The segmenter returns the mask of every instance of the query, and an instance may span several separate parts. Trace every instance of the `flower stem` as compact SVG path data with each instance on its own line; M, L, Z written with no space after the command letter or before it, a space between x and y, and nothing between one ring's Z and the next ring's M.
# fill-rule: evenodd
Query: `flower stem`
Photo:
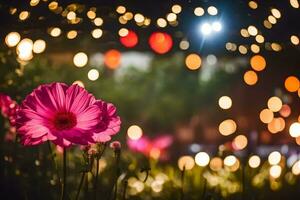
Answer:
M85 175L87 173L83 172L82 173L82 174L79 185L77 190L76 197L75 199L78 200L82 186L84 181Z
M124 187L122 196L122 200L126 200L126 194L128 182L126 179L124 182Z
M94 199L96 200L97 198L98 183L99 169L99 161L104 153L107 145L105 142L103 145L101 145L100 148L102 147L102 149L101 149L100 150L97 156L96 157L96 171L94 185Z
M63 176L62 189L61 200L65 200L66 198L66 188L67 190L66 184L67 168L67 155L66 148L63 148Z
M180 196L180 200L184 200L184 180L185 166L184 166L182 171L181 172L181 185Z
M47 142L49 151L51 157L52 163L54 167L56 175L57 175L58 185L60 187L61 187L61 183L58 169L56 159L55 161L55 156L57 156L53 153L50 142L49 141Z
M117 198L118 184L118 180L120 173L120 169L119 165L120 161L120 154L121 154L120 150L115 150L116 166L116 175L114 185L114 193L113 200L116 200Z

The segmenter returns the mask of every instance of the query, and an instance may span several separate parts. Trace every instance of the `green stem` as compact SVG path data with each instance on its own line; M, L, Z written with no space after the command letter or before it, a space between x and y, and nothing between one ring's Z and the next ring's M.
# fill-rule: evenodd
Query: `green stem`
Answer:
M185 166L184 166L182 171L181 172L181 185L180 196L180 200L184 200L184 180Z
M124 182L124 187L122 196L122 200L126 200L126 194L128 182L126 179Z
M87 173L83 172L82 173L82 177L81 175L80 183L77 190L76 197L75 199L78 200L82 186L84 181L85 175Z
M120 173L120 169L119 165L120 159L120 152L121 154L120 150L116 150L115 152L116 162L116 175L114 185L114 193L113 200L116 200L117 198L118 184L118 180Z
M104 153L106 148L106 144L105 142L103 148L100 152L96 157L96 172L94 184L94 199L96 200L97 198L98 183L99 169L99 161Z
M53 153L50 142L49 141L47 142L48 146L49 152L51 156L51 158L55 171L55 172L57 176L58 182L58 186L61 187L61 184L60 177L58 169L56 159L55 161L55 156L57 156Z
M65 200L66 198L66 188L67 190L66 184L67 168L67 155L66 148L64 148L63 151L63 174L62 191L61 200Z

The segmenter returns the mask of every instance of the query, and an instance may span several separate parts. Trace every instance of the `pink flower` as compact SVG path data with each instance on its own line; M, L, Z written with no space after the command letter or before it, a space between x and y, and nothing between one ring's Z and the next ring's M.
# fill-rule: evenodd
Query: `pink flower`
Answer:
M53 83L49 84L41 85L25 98L17 112L17 124L18 132L21 137L21 142L25 145L37 145L49 140L62 147L68 147L74 144L86 145L98 142L97 138L107 137L115 134L119 131L121 122L119 117L116 114L116 109L112 104L108 104L100 100L96 100L93 95L89 93L83 88L77 85L73 85L69 86L62 83ZM106 105L111 105L110 107Z
M15 125L15 117L16 111L18 107L17 103L14 101L8 96L4 94L0 94L0 109L3 116L9 119L9 121L13 127L14 123Z

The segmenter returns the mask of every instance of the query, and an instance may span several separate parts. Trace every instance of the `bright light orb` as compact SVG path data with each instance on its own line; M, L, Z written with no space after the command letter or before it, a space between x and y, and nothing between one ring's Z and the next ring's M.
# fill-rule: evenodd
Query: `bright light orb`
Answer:
M110 49L112 50L107 51L104 56L104 62L106 66L110 69L114 69L113 70L118 68L120 64L121 60L121 54L118 50L114 49Z
M211 34L212 30L212 26L208 23L203 23L205 24L202 24L200 28L201 28L201 31L203 35L207 35Z
M296 161L292 167L292 173L295 175L300 175L300 160L297 161L297 163Z
M80 52L76 54L75 55L73 58L73 62L76 67L83 67L87 64L88 60L88 56L83 52Z
M281 174L282 170L282 169L279 165L275 165L271 167L269 171L270 176L276 179L277 178L279 178Z
M287 78L286 79L284 84L287 91L292 92L297 92L300 87L300 83L298 78L294 76L290 76Z
M254 155L250 157L248 163L251 168L255 168L259 167L259 166L261 162L261 160L259 156L255 155Z
M188 69L192 70L196 70L200 68L201 66L202 61L200 56L194 53L192 54L190 54L186 57L185 62L186 65Z
M239 135L235 137L233 143L233 145L234 149L238 150L242 150L242 149L246 148L246 147L248 144L248 140L246 136L242 135Z
M276 112L280 111L280 110L282 107L282 103L281 99L275 96L273 97L272 97L269 99L267 105L268 103L268 107L271 111Z
M237 127L237 126L234 120L230 119L227 119L220 123L219 127L219 131L223 136L227 136L232 134L236 131Z
M267 124L271 122L273 120L274 116L274 114L271 110L267 109L263 109L260 113L260 119L263 123Z
M153 51L159 54L164 54L170 51L173 45L173 41L171 36L169 34L161 32L155 32L153 33L152 33L148 41L150 46Z
M289 131L290 135L295 138L300 136L300 124L299 122L295 122L290 126Z
M102 30L98 28L99 29L94 29L92 32L92 37L96 39L100 38L102 36L103 32Z
M8 47L12 47L16 46L19 42L21 38L20 34L17 32L10 32L5 38L5 42Z
M222 29L222 24L219 22L213 22L212 25L212 29L217 32L220 32Z
M27 38L26 38L22 40L21 40L19 44L17 45L16 49L18 56L19 59L23 61L28 61L32 59L33 55L32 56L33 45L33 41L31 39Z
M33 45L33 52L37 54L44 52L46 48L46 42L44 40L40 39L38 40L36 40Z
M95 69L91 69L88 73L88 79L92 81L94 81L98 79L99 77L99 71Z
M184 156L180 157L178 161L178 165L179 169L183 171L184 170L190 170L194 167L195 163L193 157L189 156Z
M137 45L138 41L138 37L136 33L133 31L129 30L127 34L120 37L120 41L125 47L130 48L131 48Z
M233 165L237 162L237 158L233 155L230 155L224 158L224 165L228 167L230 167L235 166Z
M137 140L141 138L143 134L143 130L138 126L137 125L133 125L129 127L127 131L127 133L128 137L132 140Z
M200 152L196 154L195 159L196 164L201 167L204 167L208 165L210 161L210 159L209 155L205 152Z
M281 155L278 151L274 151L270 153L268 157L268 161L270 165L275 165L279 164L279 163L281 160Z
M232 101L230 97L227 96L223 96L219 98L218 105L219 103L220 108L225 109L227 109L231 108L232 104Z
M209 7L208 7L207 11L210 15L214 15L213 16L218 14L218 9L216 7L212 6L211 6Z
M266 67L266 61L264 57L260 55L257 55L253 56L250 60L250 64L253 69L257 71L261 71L265 69Z

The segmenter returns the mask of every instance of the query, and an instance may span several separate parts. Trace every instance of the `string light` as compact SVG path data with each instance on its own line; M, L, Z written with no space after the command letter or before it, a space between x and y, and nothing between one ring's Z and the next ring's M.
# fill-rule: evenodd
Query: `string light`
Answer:
M16 46L19 42L21 38L20 34L17 32L10 32L5 38L5 42L8 47L12 47Z
M73 62L76 67L83 67L87 64L88 60L88 56L83 52L80 52L76 54L75 55L73 59Z

